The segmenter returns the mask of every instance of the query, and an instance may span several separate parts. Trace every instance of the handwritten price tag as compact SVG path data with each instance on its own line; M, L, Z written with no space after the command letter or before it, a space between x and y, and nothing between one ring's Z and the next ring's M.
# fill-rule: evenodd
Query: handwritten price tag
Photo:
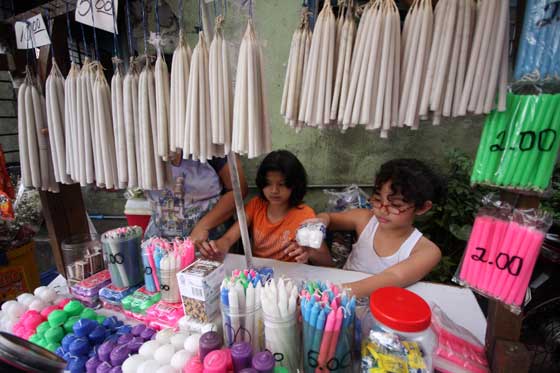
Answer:
M494 265L498 269L502 271L507 270L510 275L517 277L520 273L522 269L524 260L523 258L516 255L511 256L508 254L500 251L494 259L485 257L487 253L487 249L481 247L477 247L478 254L472 254L471 257L472 260L478 262L485 263L489 265Z
M77 0L77 4L75 14L75 20L78 22L113 33L114 30L118 35L118 30L116 24L114 29L113 16L113 4L115 8L115 17L117 17L118 4L118 0Z
M15 22L15 30L17 45L17 49L30 49L51 44L51 41L42 16L39 14L30 18L25 22Z

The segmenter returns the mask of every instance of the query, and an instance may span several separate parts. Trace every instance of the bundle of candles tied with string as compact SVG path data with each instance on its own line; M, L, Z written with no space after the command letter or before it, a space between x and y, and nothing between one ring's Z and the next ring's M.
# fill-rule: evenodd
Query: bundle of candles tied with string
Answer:
M189 238L183 239L177 238L171 241L157 237L153 237L143 242L142 247L142 266L144 270L145 289L151 292L161 292L161 301L168 303L177 303L181 301L179 289L176 274L181 270L195 261L195 249L193 244Z
M113 285L119 288L125 288L132 287L141 283L143 279L142 271L140 246L142 235L142 229L138 226L128 226L114 229L106 232L102 235L101 239L103 246L103 254L107 263Z

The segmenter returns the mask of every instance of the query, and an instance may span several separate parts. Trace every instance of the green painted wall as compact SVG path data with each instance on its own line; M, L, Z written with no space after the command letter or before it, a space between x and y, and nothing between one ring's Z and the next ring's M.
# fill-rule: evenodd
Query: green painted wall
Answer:
M429 122L422 122L419 130L401 129L391 129L388 139L379 139L379 131L369 132L362 128L352 129L344 134L330 130L305 129L299 134L284 124L279 112L285 72L292 34L299 21L301 0L254 0L254 22L262 45L265 61L268 107L274 149L284 148L293 151L306 167L312 185L326 185L371 184L375 172L379 165L387 160L398 157L415 157L434 165L437 170L445 153L453 149L459 149L474 156L480 134L483 117L468 117L445 121L439 126L434 126ZM231 44L232 64L236 63L236 52L246 25L247 10L240 8L238 1L228 1L226 21L226 37ZM172 13L178 13L177 0L167 0L160 10L163 37L169 41L165 47L165 52L171 54L174 48L178 31L178 20ZM96 192L87 198L89 208L100 213L121 214L123 203L121 193L109 193ZM198 23L197 0L189 0L184 2L185 28L189 44L193 49L197 38L194 27ZM323 209L326 202L320 189L312 188L306 201L318 210ZM254 184L254 176L260 159L244 160L244 167L249 184ZM134 33L138 43L142 43L141 19L139 8L134 8L136 25ZM148 14L151 30L155 30L153 9ZM213 3L206 5L212 18L214 18ZM98 205L99 197L105 202ZM115 211L110 211L112 205Z

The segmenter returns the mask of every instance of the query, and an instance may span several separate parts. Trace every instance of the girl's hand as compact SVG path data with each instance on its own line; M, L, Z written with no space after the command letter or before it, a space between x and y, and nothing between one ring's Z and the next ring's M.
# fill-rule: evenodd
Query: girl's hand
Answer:
M222 261L225 256L225 254L229 251L229 247L225 243L220 240L214 241L209 241L204 242L201 246L200 251L204 258L208 259Z
M190 235L189 236L195 247L197 249L202 252L203 250L204 243L208 244L207 243L209 236L209 230L203 227L199 226L199 224L197 224L192 230Z
M296 262L306 264L309 262L309 250L313 250L308 248L301 246L295 241L290 241L284 250L284 255L289 258L293 258Z

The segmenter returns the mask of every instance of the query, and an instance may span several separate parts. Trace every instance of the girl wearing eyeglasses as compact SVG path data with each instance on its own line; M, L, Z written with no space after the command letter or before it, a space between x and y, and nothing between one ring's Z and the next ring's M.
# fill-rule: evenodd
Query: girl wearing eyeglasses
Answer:
M388 286L398 286L405 287L420 280L437 265L441 257L441 251L434 243L425 237L413 226L415 217L424 214L432 208L433 202L441 197L444 190L439 179L427 165L415 159L396 159L383 164L376 176L374 192L371 198L372 209L358 209L337 213L321 213L316 217L323 221L330 230L355 231L358 238L346 263L344 269L369 273L374 275L363 280L346 284L357 297L368 296L376 289Z

